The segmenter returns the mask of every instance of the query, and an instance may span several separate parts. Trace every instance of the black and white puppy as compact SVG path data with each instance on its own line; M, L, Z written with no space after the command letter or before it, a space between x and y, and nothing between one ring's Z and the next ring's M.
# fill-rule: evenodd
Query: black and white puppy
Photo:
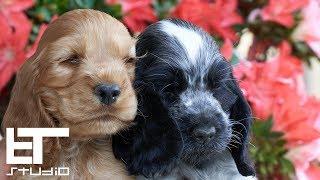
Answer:
M134 175L142 175L147 178L164 179L246 179L256 174L249 158L248 149L248 142L250 126L252 120L250 108L243 96L233 75L231 66L219 52L218 46L209 35L199 28L187 22L179 20L163 20L148 27L138 38L136 49L137 56L140 57L136 65L136 74L135 87L138 93L139 105L139 112L136 118L136 125L114 137L113 145L115 156L124 161L130 173Z

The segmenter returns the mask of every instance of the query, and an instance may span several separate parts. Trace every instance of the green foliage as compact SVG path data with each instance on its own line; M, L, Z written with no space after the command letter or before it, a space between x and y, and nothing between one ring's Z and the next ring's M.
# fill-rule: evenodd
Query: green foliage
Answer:
M178 0L158 0L154 1L154 9L156 10L157 16L160 18L158 19L163 19L168 17L169 13L173 6L174 7L178 2Z
M302 19L303 19L300 11L297 11L293 14L295 23L292 28L287 28L277 23L268 21L262 21L259 17L254 21L249 22L242 24L237 25L234 27L237 32L241 32L242 30L247 28L254 34L256 39L260 41L265 41L270 42L270 45L278 45L281 41L286 40L291 44L293 49L292 54L296 56L300 59L304 61L308 64L310 64L310 57L316 57L316 55L312 49L308 45L303 42L297 42L291 38L294 31ZM244 17L248 17L253 10L260 9L267 4L268 0L239 0L239 13ZM263 61L266 60L264 55L263 58L257 60Z
M283 133L279 132L272 131L272 120L271 118L266 121L255 121L252 127L252 129L254 136L252 140L254 146L250 147L250 152L252 156L255 160L256 168L258 175L259 179L273 179L274 177L278 177L281 179L290 179L290 178L294 172L293 164L284 156L288 152L284 146L286 142L283 138Z
M118 19L121 19L122 17L121 9L121 5L108 5L103 1L105 0L37 0L33 8L32 8L27 11L27 15L28 15L33 24L32 33L30 37L30 43L34 42L34 41L37 36L39 30L39 26L44 23L49 23L54 15L58 15L58 16L68 11L76 9L88 9L86 8L99 10L107 13Z

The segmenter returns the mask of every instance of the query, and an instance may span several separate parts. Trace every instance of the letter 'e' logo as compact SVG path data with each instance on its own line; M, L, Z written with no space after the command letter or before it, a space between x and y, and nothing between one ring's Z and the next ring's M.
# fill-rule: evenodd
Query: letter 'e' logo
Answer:
M17 128L17 136L20 137L33 137L33 142L15 142L14 139L14 128L6 128L6 152L7 150L6 163L9 164L42 164L43 162L43 137L69 137L69 128ZM33 150L33 156L14 156L14 151L17 150Z

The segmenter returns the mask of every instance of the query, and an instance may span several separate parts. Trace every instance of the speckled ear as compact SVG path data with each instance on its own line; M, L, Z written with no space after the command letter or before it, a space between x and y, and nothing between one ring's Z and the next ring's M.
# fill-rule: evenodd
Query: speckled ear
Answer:
M240 140L241 142L234 147L232 145L231 152L237 166L239 173L244 176L254 176L255 174L255 170L252 162L249 156L248 148L250 133L250 127L252 123L252 115L250 107L243 95L243 94L236 81L235 80L231 82L230 88L232 88L232 91L236 93L237 97L236 101L235 102L230 111L230 118L235 122L233 126L233 132L237 132L237 135L241 138ZM238 133L242 133L240 137L239 134Z

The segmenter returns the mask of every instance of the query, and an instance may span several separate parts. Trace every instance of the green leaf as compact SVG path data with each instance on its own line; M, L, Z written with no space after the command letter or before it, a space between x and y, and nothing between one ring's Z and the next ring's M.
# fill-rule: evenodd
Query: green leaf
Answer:
M284 133L272 131L273 122L271 117L267 121L254 121L252 128L253 133L252 142L256 147L250 147L249 151L251 155L255 160L257 172L259 179L269 179L275 175L278 177L280 176L284 179L290 179L291 175L295 172L291 162L284 157L287 151L285 147L286 142L283 138Z
M157 17L158 15L159 19L163 19L168 17L170 11L178 2L178 0L157 0L155 1L154 1L153 5L156 12L157 12Z
M49 22L51 20L52 12L51 14L50 10L43 6L39 6L41 7L37 7L31 11L28 12L28 15L34 17L36 21L41 22Z
M118 19L121 19L122 17L122 9L121 4L117 4L111 5L107 4L102 0L97 0L95 3L94 8L98 10L102 11L109 14L114 17Z
M80 9L78 8L82 9L93 8L95 3L95 0L69 0L68 8L71 10L72 9Z

